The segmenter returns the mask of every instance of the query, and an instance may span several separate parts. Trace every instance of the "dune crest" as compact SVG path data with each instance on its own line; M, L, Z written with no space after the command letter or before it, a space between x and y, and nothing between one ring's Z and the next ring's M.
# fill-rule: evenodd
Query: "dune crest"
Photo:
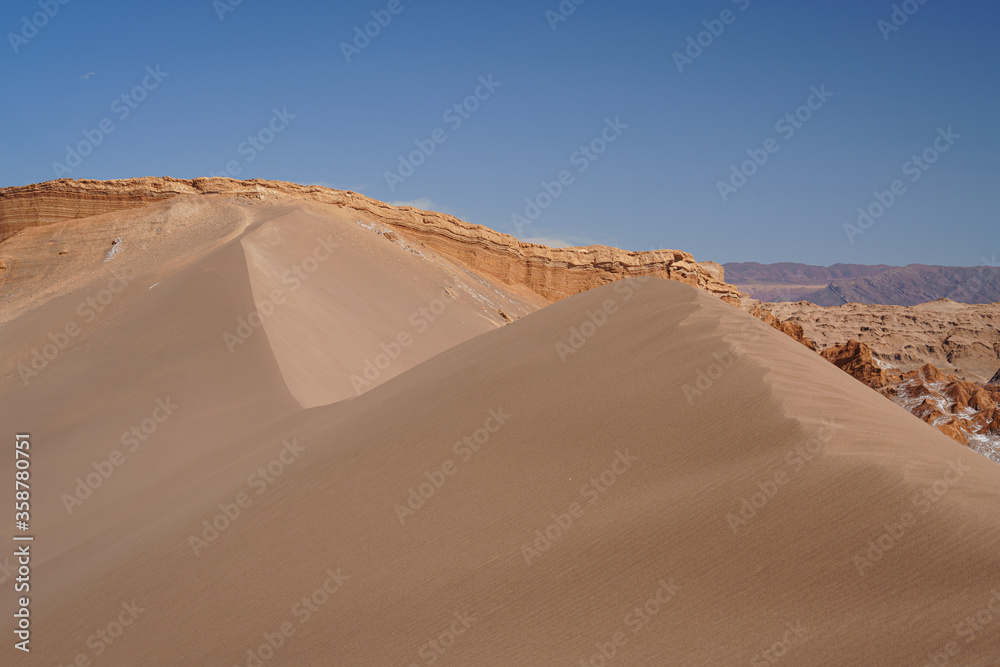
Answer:
M869 390L782 333L688 285L652 279L622 281L567 299L455 346L352 400L306 410L286 409L266 424L225 440L186 432L203 457L224 457L230 463L187 493L170 517L154 506L132 506L130 523L111 520L124 508L107 506L88 526L92 545L120 545L97 561L75 559L79 546L37 567L37 627L60 629L40 643L38 658L65 663L87 650L86 639L132 602L144 611L101 657L108 664L424 664L430 654L447 664L507 665L598 664L612 651L621 664L747 664L775 647L793 664L916 664L954 644L965 664L987 664L999 645L994 627L975 631L968 642L955 623L989 605L993 588L1000 587L997 516L1000 469L886 401L872 401ZM178 442L165 440L158 448L190 473L203 461L174 456ZM136 465L127 478L160 499L143 481L156 469ZM51 526L45 538L51 546L65 541L69 527ZM177 381L178 404L190 405L183 392L205 380ZM238 277L238 254L227 251L227 274ZM134 524L150 526L139 540L127 541ZM52 462L39 475L65 479ZM176 422L175 436L197 426ZM254 470L273 470L266 484Z

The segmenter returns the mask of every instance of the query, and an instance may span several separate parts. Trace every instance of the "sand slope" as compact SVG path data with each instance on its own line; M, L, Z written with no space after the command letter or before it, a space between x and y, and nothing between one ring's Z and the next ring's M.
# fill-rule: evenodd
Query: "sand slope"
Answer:
M604 663L646 665L772 664L823 665L924 664L933 653L948 650L959 664L992 665L1000 653L999 623L963 627L963 619L987 608L1000 580L1000 469L875 394L788 337L691 286L656 279L615 283L568 299L455 346L353 399L300 411L278 385L281 353L253 352L254 377L233 377L256 405L276 404L230 439L209 428L226 397L220 379L206 380L198 410L203 429L188 432L195 455L172 456L178 483L192 482L183 503L144 481L153 474L137 465L126 473L146 489L132 511L146 531L132 544L119 510L85 526L103 561L77 560L69 524L51 526L45 543L66 553L37 567L37 660L68 665L77 654L95 655L87 640L134 600L143 611L99 657L101 664L308 665L571 665ZM234 281L230 298L245 307L249 285L236 292L239 260L231 245L217 252L215 282ZM160 305L165 318L181 307L214 313L216 287ZM262 488L254 469L282 459L281 472ZM39 478L56 477L54 458L36 464ZM128 332L135 339L153 335L154 321ZM140 343L117 357L141 363ZM189 320L191 337L208 324ZM224 349L202 363L222 364ZM54 406L76 405L56 393ZM267 259L249 249L250 265ZM215 536L201 521L218 522Z

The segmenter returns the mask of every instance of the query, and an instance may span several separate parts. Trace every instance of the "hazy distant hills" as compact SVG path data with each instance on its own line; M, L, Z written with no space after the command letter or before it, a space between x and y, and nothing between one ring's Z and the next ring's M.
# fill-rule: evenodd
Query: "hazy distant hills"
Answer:
M876 265L837 264L825 267L793 263L762 264L756 263L732 263L724 265L726 280L760 300L776 302L805 300L823 306L835 306L853 302L876 304L910 306L945 298L964 303L991 303L1000 301L1000 267L953 267L913 264L903 267Z

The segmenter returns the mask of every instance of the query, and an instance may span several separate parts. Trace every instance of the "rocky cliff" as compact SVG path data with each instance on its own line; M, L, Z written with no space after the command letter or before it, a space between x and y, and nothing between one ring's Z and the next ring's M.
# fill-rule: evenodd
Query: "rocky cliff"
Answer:
M246 200L278 201L284 198L304 199L355 210L361 215L398 229L442 254L511 285L522 284L552 302L625 277L656 276L682 282L709 291L731 304L749 309L756 305L743 293L725 282L723 268L715 262L697 262L690 254L677 250L633 252L602 246L557 249L524 242L482 226L470 224L449 215L406 207L395 207L353 192L267 180L240 181L226 178L203 178L188 180L160 177L107 181L64 179L26 186L0 189L0 243L23 229L147 205L181 195L226 194Z

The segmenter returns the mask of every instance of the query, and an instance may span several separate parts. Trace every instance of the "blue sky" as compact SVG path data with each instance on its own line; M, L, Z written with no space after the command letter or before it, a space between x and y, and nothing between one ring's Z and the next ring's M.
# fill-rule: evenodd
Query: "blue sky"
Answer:
M351 189L389 202L414 202L519 236L577 244L602 243L631 249L680 248L703 260L977 265L1000 255L997 221L1000 165L1000 47L997 3L933 0L894 3L875 0L824 2L722 0L676 3L593 0L550 0L485 3L386 0L340 3L299 1L177 0L173 2L8 0L0 11L0 93L0 186L29 184L57 177L104 179L164 175L186 178L226 173ZM355 35L375 19L367 42ZM881 214L859 222L859 208ZM909 162L926 151L933 164ZM83 141L85 156L66 155Z

